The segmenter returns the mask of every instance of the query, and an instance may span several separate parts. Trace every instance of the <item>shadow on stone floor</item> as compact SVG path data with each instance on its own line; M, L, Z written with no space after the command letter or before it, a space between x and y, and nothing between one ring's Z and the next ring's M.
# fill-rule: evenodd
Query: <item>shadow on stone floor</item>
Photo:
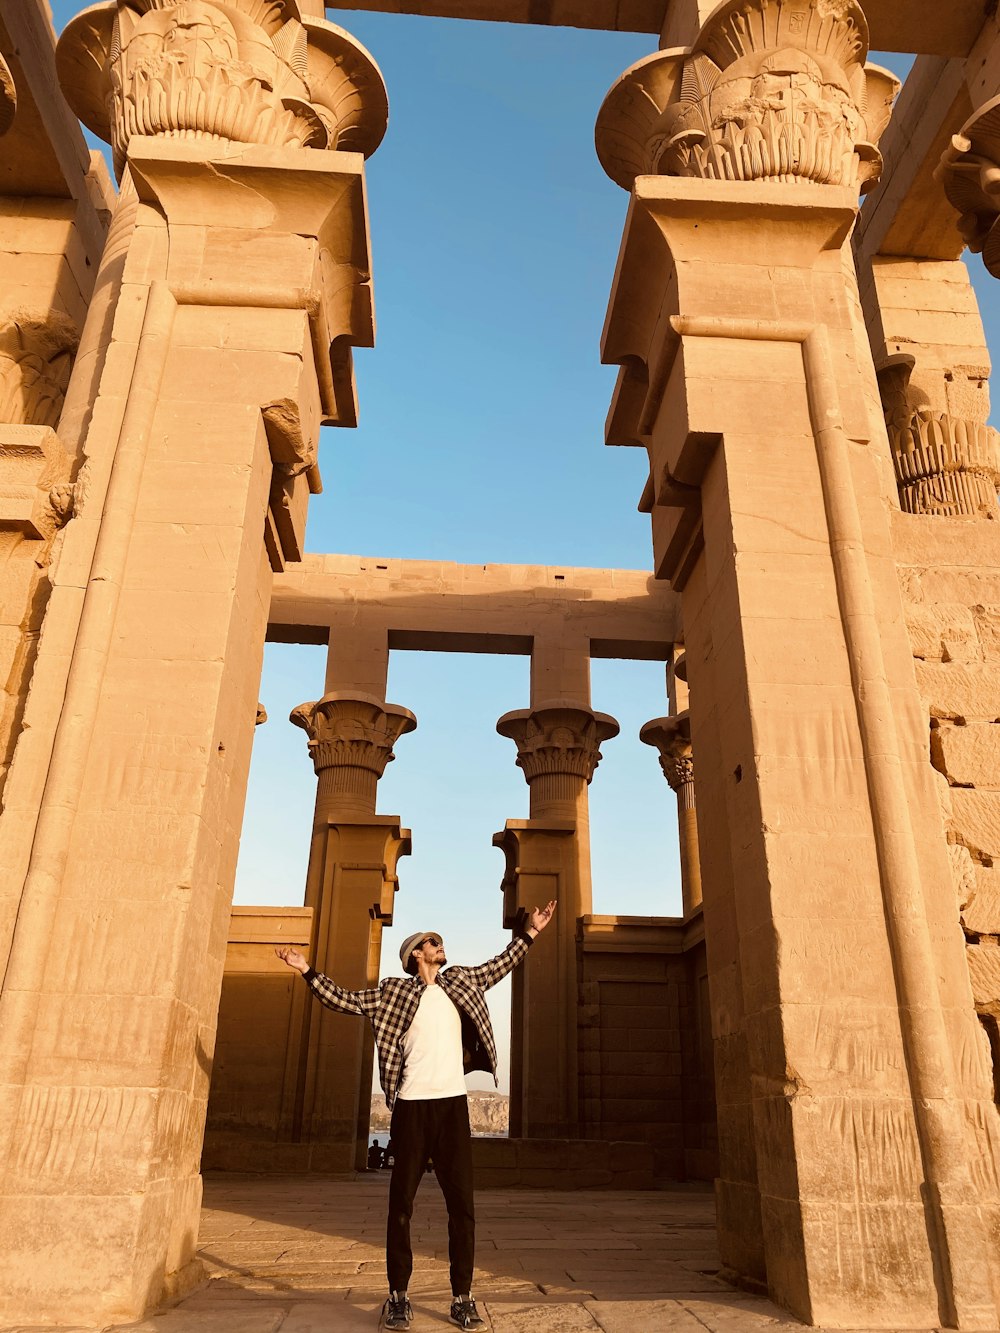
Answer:
M477 1192L477 1297L491 1333L788 1333L804 1326L764 1299L733 1289L719 1279L714 1227L714 1202L709 1190L684 1189L649 1192L490 1190ZM209 1280L173 1308L121 1328L121 1333L377 1333L385 1290L384 1227L388 1178L381 1175L350 1177L254 1177L208 1175L199 1243ZM433 1333L450 1325L446 1213L436 1182L428 1176L418 1195L413 1226L415 1266L410 1291L415 1316L410 1333ZM62 1333L105 1333L94 1327L67 1329ZM23 1327L1 1333L35 1333Z

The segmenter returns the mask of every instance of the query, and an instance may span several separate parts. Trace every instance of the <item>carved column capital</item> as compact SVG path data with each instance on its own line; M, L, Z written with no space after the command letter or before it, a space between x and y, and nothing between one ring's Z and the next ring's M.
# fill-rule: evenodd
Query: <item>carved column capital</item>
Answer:
M4 135L11 128L16 112L17 99L15 83L9 67L4 59L0 55L0 136Z
M694 807L694 766L691 747L689 717L686 712L678 715L652 719L641 728L639 735L642 742L657 748L661 769L670 787L680 798L684 806Z
M56 49L60 82L71 107L90 130L113 145L116 172L121 177L132 135L202 138L272 146L340 149L372 154L381 140L387 123L387 99L380 72L368 52L346 32L320 18L303 18L294 0L109 0L77 16L66 28Z
M363 812L374 813L378 780L394 757L393 746L400 736L415 729L417 720L409 710L364 694L331 692L318 701L305 703L292 710L289 721L307 731L309 752L326 798L331 802L348 804Z
M516 763L521 768L530 787L539 784L552 789L551 795L557 799L565 799L571 788L575 791L580 781L590 783L601 757L600 744L618 734L619 724L610 716L570 702L554 701L531 709L508 712L499 719L497 726L498 733L515 741L518 753Z
M982 421L933 410L919 402L909 382L915 359L905 354L892 357L879 372L878 379L902 511L913 514L996 518L998 514L997 492L1000 485L1000 433ZM988 398L984 398L984 416L989 412Z
M964 125L959 134L953 136L935 172L948 200L959 214L957 225L960 235L973 253L981 253L986 267L992 276L1000 277L1000 168L1000 96L984 104Z
M887 123L900 82L888 71L865 63L869 42L867 22L857 0L729 0L710 15L692 49L661 51L636 63L613 85L599 113L596 135L598 156L609 177L628 190L639 175L659 174L725 181L798 181L868 189L877 181L883 164L876 145Z

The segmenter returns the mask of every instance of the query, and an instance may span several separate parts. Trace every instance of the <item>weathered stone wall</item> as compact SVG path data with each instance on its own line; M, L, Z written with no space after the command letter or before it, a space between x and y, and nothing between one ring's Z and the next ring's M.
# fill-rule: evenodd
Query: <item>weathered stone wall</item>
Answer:
M649 1144L656 1176L667 1179L713 1179L717 1166L714 1090L704 938L699 914L687 922L668 918L582 917L579 931L581 969L579 1018L581 1101L585 1137L597 1139L639 1141Z
M302 987L301 980L274 955L275 942L308 948L313 914L310 908L236 908L232 910L220 1006L202 1162L203 1169L255 1170L276 1171L303 1168L301 1144L280 1143L283 1112L289 1097L289 1039L295 1016L295 986Z
M54 84L54 37L49 9L33 0L0 3L0 54L18 105L4 128L0 194L0 604L0 793L18 736L49 590L48 574L55 537L72 508L73 488L80 460L72 429L56 434L94 290L114 193L103 158L87 149L78 123L59 98L35 99Z
M995 1087L1000 1102L1000 782L1000 523L899 514L895 517L893 534L920 690L929 708L931 761L940 776L942 807L957 893L956 918L963 928L975 1007L992 1049Z

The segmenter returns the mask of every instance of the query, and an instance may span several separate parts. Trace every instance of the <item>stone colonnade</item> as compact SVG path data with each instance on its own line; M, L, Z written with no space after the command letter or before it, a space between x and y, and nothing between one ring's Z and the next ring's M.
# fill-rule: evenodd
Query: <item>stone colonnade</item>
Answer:
M410 848L396 816L375 815L375 786L397 738L415 725L411 713L385 702L389 648L523 653L531 657L531 707L504 714L496 728L516 744L515 760L529 785L529 819L511 819L493 841L507 857L503 889L503 924L513 930L524 912L553 896L560 900L559 924L539 939L542 957L515 973L512 1003L511 1136L568 1139L581 1134L578 921L592 911L588 794L603 742L617 734L617 722L590 706L590 656L668 658L677 625L672 594L639 572L457 566L400 560L373 567L349 558L306 558L299 573L289 569L277 583L271 612L272 636L291 641L314 639L320 626L329 646L325 699L293 711L292 720L306 729L319 784L306 902L313 911L314 965L348 984L367 985L377 979L381 923L391 923L395 857ZM303 1161L332 1161L331 1153L349 1154L351 1163L365 1151L371 1040L352 1020L329 1014L327 1036L288 1054L308 1087L326 1081L325 1069L335 1069L340 1111L284 1124L279 1135L324 1145L318 1159L304 1148ZM639 590L656 601L659 615L636 614L626 599ZM292 1027L310 1023L309 1006Z

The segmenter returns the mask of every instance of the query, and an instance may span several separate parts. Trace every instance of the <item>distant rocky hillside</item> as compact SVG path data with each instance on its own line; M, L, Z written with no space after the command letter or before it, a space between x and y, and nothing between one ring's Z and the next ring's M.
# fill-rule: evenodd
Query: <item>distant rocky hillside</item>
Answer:
M474 1135L504 1135L508 1134L509 1114L509 1096L500 1093L473 1089L468 1095L471 1128ZM372 1095L370 1128L372 1133L388 1130L390 1119L383 1094Z

